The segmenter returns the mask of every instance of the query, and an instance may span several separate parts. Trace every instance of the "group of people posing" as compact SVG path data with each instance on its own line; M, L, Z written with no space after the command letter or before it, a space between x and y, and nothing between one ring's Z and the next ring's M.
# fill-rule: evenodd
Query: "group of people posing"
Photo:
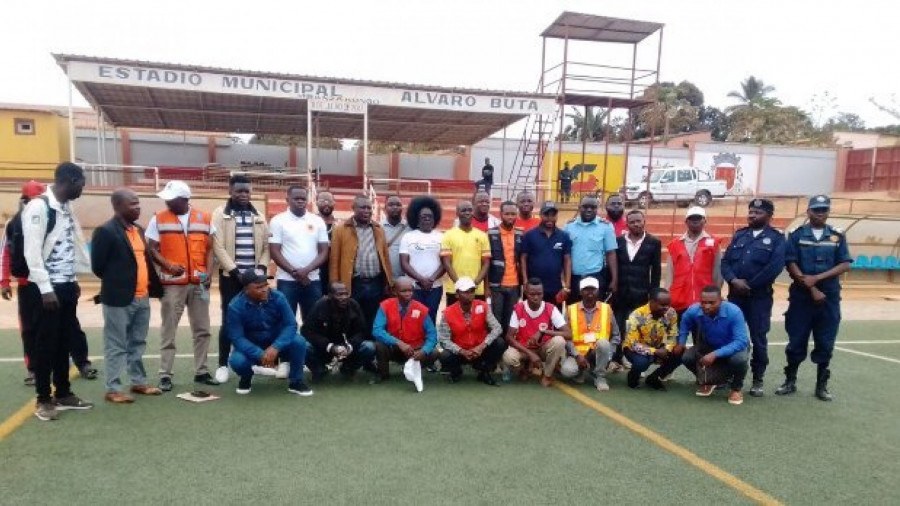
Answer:
M827 224L830 201L824 194L809 199L808 223L786 235L770 226L775 206L765 198L750 201L747 227L737 230L723 252L721 240L705 231L706 210L692 206L685 215L686 231L666 245L645 230L645 213L625 210L621 197L612 194L601 218L599 197L583 196L574 219L558 227L559 207L552 201L543 202L536 213L533 193L525 192L499 206L500 217L490 215L490 194L478 190L471 201L458 202L453 228L438 232L443 208L432 196L414 197L406 207L397 195L385 198L383 221L374 222L372 200L362 195L353 199L352 217L342 222L333 217L334 199L327 191L317 194L317 214L308 211L308 189L293 185L286 190L287 210L268 221L251 203L251 180L238 174L229 180L229 199L211 213L192 206L189 185L171 180L158 195L167 207L150 218L146 231L139 226L140 200L131 189L118 189L111 195L113 217L94 231L89 255L70 203L80 196L86 180L79 166L67 162L57 167L55 183L39 195L23 194L24 209L6 226L5 266L22 257L28 272L15 272L27 363L37 391L36 417L55 420L62 409L89 409L92 405L73 394L69 381L69 352L82 334L76 313L80 290L74 273L90 269L102 280L98 300L103 306L106 401L131 404L137 395L157 395L173 389L177 326L186 309L192 334L194 383L217 386L237 375L237 393L250 393L254 376L270 375L287 379L289 393L313 395L303 373L307 368L314 384L331 372L351 377L363 368L375 384L389 379L390 362L404 363L404 369L439 368L453 384L463 379L463 365L471 365L481 383L496 387L498 370L506 380L536 378L549 387L558 376L580 384L590 380L600 392L608 390L607 374L627 370L627 386L664 390L667 377L683 364L697 376L699 397L725 386L730 404L741 404L748 368L752 374L751 396L762 396L775 280L786 267L792 280L786 326L790 339L784 381L775 394L795 393L797 369L807 355L809 336L814 338L812 360L818 367L815 396L828 401L829 364L840 319L840 277L852 263L843 233ZM150 322L150 297L161 297L160 380L151 386L142 362ZM218 367L211 372L206 362L210 339L209 288L216 271L221 302ZM268 283L269 262L275 263L275 290ZM8 274L4 273L4 298L9 296ZM663 246L669 255L662 272Z

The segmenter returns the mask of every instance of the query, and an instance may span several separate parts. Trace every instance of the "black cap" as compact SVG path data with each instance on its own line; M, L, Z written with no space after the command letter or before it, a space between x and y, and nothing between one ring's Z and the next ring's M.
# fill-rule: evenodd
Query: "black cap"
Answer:
M757 209L762 210L770 214L774 214L774 206L773 202L767 199L756 198L756 199L751 200L748 206L749 209Z
M548 200L543 202L540 209L540 214L546 214L552 211L558 212L557 204L553 201Z
M241 273L239 280L242 286L246 286L259 283L265 282L269 279L265 274L261 274L254 269L248 269Z
M831 203L831 199L826 195L816 195L809 199L808 209L814 210L815 209L825 209L830 208Z

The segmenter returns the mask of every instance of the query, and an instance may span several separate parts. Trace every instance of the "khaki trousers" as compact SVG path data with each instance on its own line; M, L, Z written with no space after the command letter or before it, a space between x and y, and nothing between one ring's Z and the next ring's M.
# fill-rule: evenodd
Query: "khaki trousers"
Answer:
M553 336L550 340L546 342L536 351L543 362L543 374L548 377L552 377L557 367L566 354L566 339L560 336ZM520 351L510 346L504 353L502 358L505 365L509 368L516 372L521 368L525 357Z
M160 377L173 377L173 369L176 352L176 334L181 317L186 307L193 338L194 375L208 374L207 359L210 337L209 300L202 299L200 285L191 284L189 285L164 285L164 293L161 302L161 316L162 322L161 331L160 366L159 373Z

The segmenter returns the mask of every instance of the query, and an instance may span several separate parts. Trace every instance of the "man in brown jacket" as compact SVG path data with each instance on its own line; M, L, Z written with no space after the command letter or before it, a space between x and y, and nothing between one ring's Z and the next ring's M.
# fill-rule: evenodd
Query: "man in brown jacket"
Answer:
M230 301L243 290L239 280L241 272L251 269L256 269L264 275L267 271L270 258L268 243L269 231L265 219L254 207L251 202L251 182L246 175L233 175L229 182L230 197L228 201L214 210L212 216L212 225L216 232L213 238L213 251L219 267L219 289L221 300L221 313L224 319ZM231 348L231 341L227 334L227 327L223 321L219 331L219 345L218 366L214 378L221 383L227 382L229 377L228 360Z
M372 221L372 202L368 197L361 195L355 198L352 205L353 217L342 224L334 227L330 253L329 267L330 281L343 283L350 288L351 297L358 302L362 310L370 334L373 320L381 301L390 291L393 278L383 230L379 224Z

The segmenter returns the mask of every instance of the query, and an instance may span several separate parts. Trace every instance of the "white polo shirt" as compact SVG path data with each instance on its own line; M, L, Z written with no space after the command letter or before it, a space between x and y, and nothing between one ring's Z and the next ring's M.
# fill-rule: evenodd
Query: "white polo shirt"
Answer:
M273 217L270 223L270 244L280 244L282 254L289 263L296 268L302 268L310 264L317 256L319 243L329 243L326 225L320 217L308 212L301 217L294 215L291 211L287 210ZM293 277L279 266L277 270L276 279L294 281ZM317 269L309 273L310 280L319 280L319 270Z

